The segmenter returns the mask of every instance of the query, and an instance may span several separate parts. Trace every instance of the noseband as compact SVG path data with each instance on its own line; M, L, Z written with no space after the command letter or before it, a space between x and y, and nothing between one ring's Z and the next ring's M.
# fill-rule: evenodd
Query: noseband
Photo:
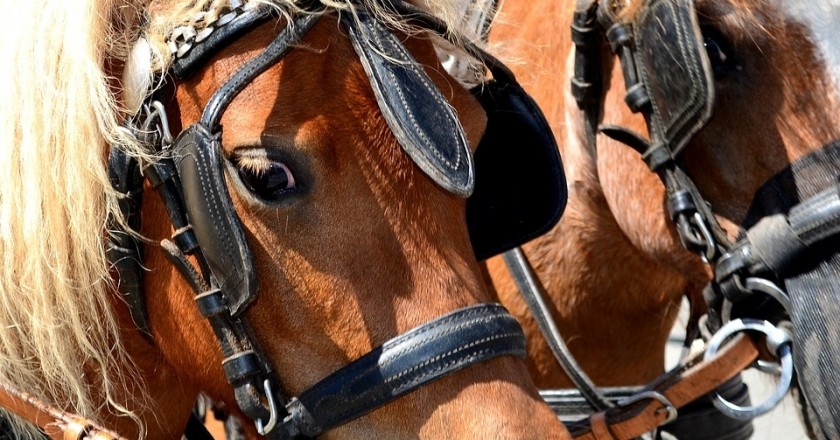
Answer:
M171 240L161 242L171 261L194 289L198 308L212 326L224 355L223 368L228 381L233 386L239 409L256 423L259 433L273 439L312 437L350 421L429 382L485 360L508 355L525 357L524 334L515 319L499 304L479 304L455 311L392 339L294 397L287 396L268 359L261 352L243 315L256 296L258 280L245 234L226 186L220 121L230 102L255 78L277 62L314 26L324 11L291 14L291 21L261 53L242 66L216 91L206 105L200 121L172 138L160 95L149 98L124 126L159 159L139 164L116 146L111 149L110 170L115 189L126 196L120 203L129 225L138 229L143 176L161 195L175 232ZM355 21L348 13L340 19L368 76L382 113L403 149L426 174L441 187L462 197L472 193L476 178L471 154L461 125L450 106L394 34L361 8ZM504 123L531 129L531 135L542 142L538 156L543 180L551 181L549 209L531 216L531 229L500 241L484 230L471 234L478 253L487 256L523 242L556 224L565 201L565 186L557 149L543 116L506 67L474 45L466 45L469 55L487 64L495 77L483 96L490 120L502 113ZM182 31L171 42L175 61L169 73L180 81L188 77L230 41L270 19L279 19L270 8L239 4L210 33ZM119 271L123 290L137 327L150 336L139 268L141 247L127 233L115 233L109 254ZM454 36L441 21L407 4L391 1L387 5L422 28L444 37ZM489 220L472 215L470 232ZM187 254L198 260L198 268L189 262Z

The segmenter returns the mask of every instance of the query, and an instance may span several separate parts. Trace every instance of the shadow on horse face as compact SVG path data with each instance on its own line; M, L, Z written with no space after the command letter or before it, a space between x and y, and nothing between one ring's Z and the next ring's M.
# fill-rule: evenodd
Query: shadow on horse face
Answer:
M260 287L255 301L244 314L285 388L294 395L398 334L455 309L489 300L479 275L464 223L465 201L443 190L421 172L401 149L384 120L358 58L333 19L324 19L283 59L247 86L222 117L222 139L229 192L253 254ZM480 437L502 435L526 439L545 432L559 434L563 429L538 399L522 365L516 360L500 358L432 383L395 402L326 435L336 438L379 437ZM169 270L161 252L149 253L149 309L152 330L162 355L175 373L188 378L197 365L217 365L221 358L211 332L191 303L189 291L175 271ZM275 24L266 24L217 53L206 70L177 86L176 99L182 127L197 121L211 94L246 61L268 44L276 35ZM484 111L469 93L440 71L430 42L411 38L406 44L457 111L473 147L484 130ZM291 174L295 189L268 201L249 179L261 172ZM231 391L220 372L204 367L189 387L208 391L213 397L232 403ZM159 223L142 232L154 238L170 235ZM143 215L154 218L163 212L156 201ZM185 311L180 321L171 320L172 308Z

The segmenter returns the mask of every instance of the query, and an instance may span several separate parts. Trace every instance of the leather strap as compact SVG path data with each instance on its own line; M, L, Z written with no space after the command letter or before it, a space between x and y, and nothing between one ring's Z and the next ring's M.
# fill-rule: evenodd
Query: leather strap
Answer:
M298 436L315 437L328 430L353 420L426 384L472 365L502 356L525 357L525 337L516 319L500 304L489 303L468 306L428 322L386 342L381 346L332 374L303 392L289 403L287 410L290 415L283 423L283 431L289 434L284 439Z
M503 258L520 293L556 359L566 374L589 403L594 410L603 410L615 406L604 395L578 363L568 347L558 328L544 299L543 290L539 281L522 249L517 247L503 254Z
M670 409L676 410L719 387L742 371L758 358L759 346L752 338L740 334L714 358L701 361L697 359L685 366L674 370L662 376L648 386L646 390L660 394L673 408L668 407L666 403L655 399L644 400L634 404L610 409L606 411L592 416L584 426L570 427L573 438L581 440L632 439L651 431L667 421Z
M55 439L74 440L127 440L123 436L106 429L87 419L60 410L50 406L31 395L20 391L5 383L0 383L0 406L12 412L33 422L40 427L50 436Z

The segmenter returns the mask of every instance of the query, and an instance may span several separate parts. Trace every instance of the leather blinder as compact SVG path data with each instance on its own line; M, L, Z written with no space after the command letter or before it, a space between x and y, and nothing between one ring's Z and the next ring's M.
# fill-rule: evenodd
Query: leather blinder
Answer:
M714 80L696 13L694 0L651 0L640 12L634 24L636 50L634 56L639 76L650 98L652 135L660 137L663 144L668 146L672 157L676 156L687 144L693 135L706 124L711 116L714 104Z
M257 279L249 246L239 219L235 211L225 182L219 134L213 134L200 124L195 124L182 132L172 145L173 156L181 181L187 214L195 235L219 288L223 293L233 316L238 316L255 297L257 289Z
M482 260L528 242L551 229L559 220L565 208L567 197L566 181L559 150L552 132L542 112L533 100L514 79L501 77L472 90L486 111L488 119L486 132L480 142L475 155L477 177L475 191L467 202L467 222L471 241L477 259Z
M349 32L350 39L368 77L383 116L402 147L420 169L441 187L461 197L467 197L474 191L474 168L472 156L464 130L453 109L432 81L399 40L388 28L366 13L358 12L358 21L351 17L342 16L342 22Z

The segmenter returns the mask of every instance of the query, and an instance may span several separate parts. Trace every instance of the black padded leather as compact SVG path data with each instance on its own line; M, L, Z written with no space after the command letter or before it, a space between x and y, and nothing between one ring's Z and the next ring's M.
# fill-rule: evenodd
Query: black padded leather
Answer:
M215 279L216 286L223 291L232 315L238 316L255 297L257 289L257 280L250 251L241 225L233 206L225 181L221 154L220 135L212 133L201 124L195 124L182 132L172 145L173 155L181 182L188 219L193 228L199 244Z
M513 78L497 75L497 78L473 91L486 111L488 118L487 129L476 151L476 189L467 204L467 220L471 242L477 259L482 260L525 243L547 232L559 221L567 201L566 179L555 138L542 112L533 100Z
M348 30L352 44L364 67L382 113L390 128L405 151L422 170L441 187L462 197L467 197L473 192L475 175L472 155L463 129L451 106L403 45L389 29L366 13L358 12L359 23L347 14L341 21Z
M500 356L525 357L525 338L521 328L515 318L500 304L479 304L463 308L426 323L391 340L359 359L339 370L303 392L286 407L290 415L285 422L285 431L295 436L299 433L307 437L314 437L325 431L350 421L425 384L474 364Z
M652 111L650 125L652 130L659 131L653 134L653 140L659 140L670 149L671 156L675 157L683 149L694 134L708 122L714 105L714 80L696 14L694 0L652 0L641 11L634 25L636 50L635 55L639 76L651 100Z

